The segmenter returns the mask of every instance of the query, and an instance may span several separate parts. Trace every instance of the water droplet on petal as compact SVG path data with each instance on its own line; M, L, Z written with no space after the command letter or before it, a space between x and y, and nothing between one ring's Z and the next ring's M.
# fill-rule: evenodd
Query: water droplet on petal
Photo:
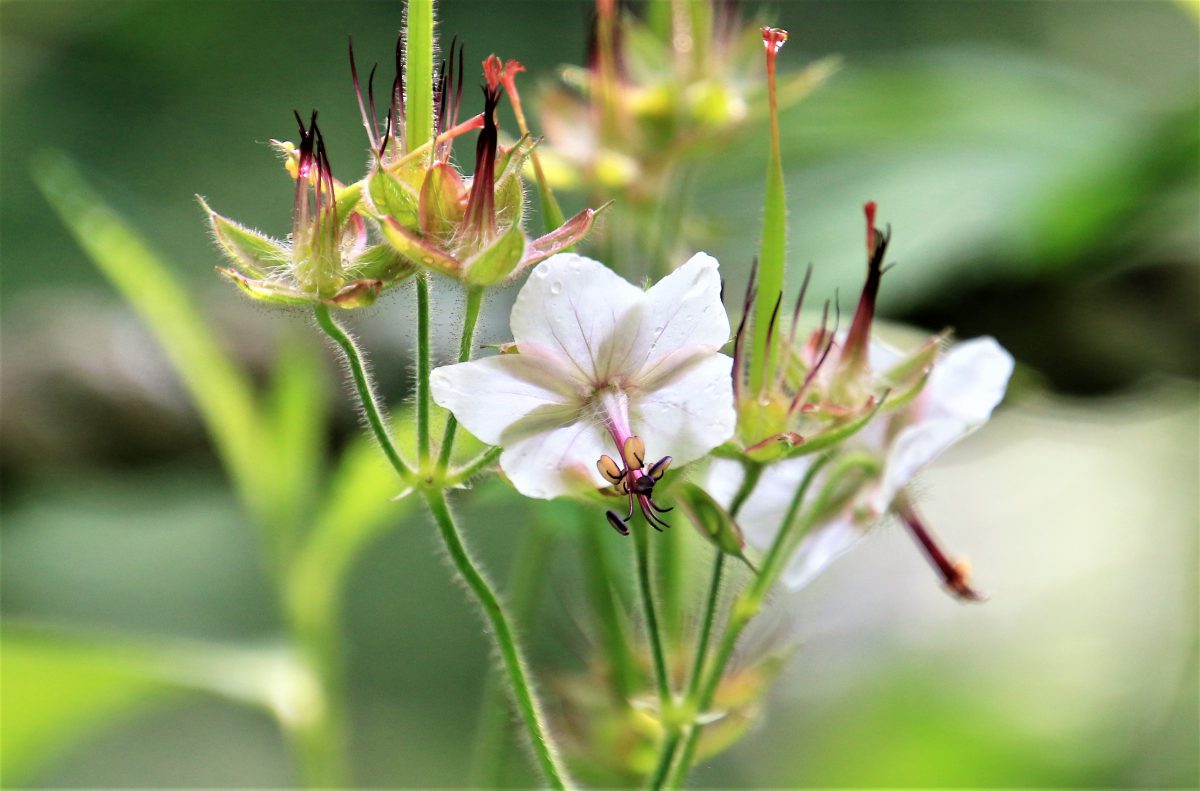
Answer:
M550 285L550 293L554 295L560 294L562 290L562 284L560 281L556 281Z

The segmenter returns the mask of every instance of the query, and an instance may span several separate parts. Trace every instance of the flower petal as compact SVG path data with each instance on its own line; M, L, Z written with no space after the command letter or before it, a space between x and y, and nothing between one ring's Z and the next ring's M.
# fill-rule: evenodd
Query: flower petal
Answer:
M715 352L725 345L730 337L729 321L721 299L721 282L716 259L706 253L697 253L680 267L650 288L637 308L636 336L628 346L629 358L616 363L616 369L635 376L640 382L663 374L661 368L681 361L680 353L690 349L701 354Z
M564 384L569 381L556 362L538 355L522 353L493 356L469 362L440 367L432 371L430 378L432 397L437 404L451 411L460 423L475 436L486 443L498 445L506 431L515 424L532 415L543 415L548 408L560 410L568 418L579 409L577 398Z
M871 507L878 513L883 513L897 493L923 468L954 443L987 421L996 405L1002 400L1013 369L1013 358L993 338L984 337L954 346L934 367L924 392L914 406L918 420L898 433L889 453L884 474L879 487L871 499Z
M594 489L609 485L599 474L595 464L602 454L612 450L610 437L599 424L590 420L556 420L552 409L538 416L530 416L509 428L503 439L504 449L500 458L500 467L520 493L531 498L548 499L590 488Z
M597 261L574 254L558 254L537 265L518 294L511 314L510 323L514 338L522 352L534 350L561 360L577 382L590 384L603 382L606 378L613 345L631 334L625 326L626 314L643 300L643 292Z
M782 583L792 590L798 590L808 584L831 563L850 549L865 535L865 530L847 516L842 516L818 526L807 536L801 542L781 576Z
M677 368L671 377L657 381L653 389L642 389L631 394L630 407L631 428L645 441L650 459L671 454L676 464L685 464L701 457L733 436L737 417L733 399L731 372L732 360L726 355L714 353Z

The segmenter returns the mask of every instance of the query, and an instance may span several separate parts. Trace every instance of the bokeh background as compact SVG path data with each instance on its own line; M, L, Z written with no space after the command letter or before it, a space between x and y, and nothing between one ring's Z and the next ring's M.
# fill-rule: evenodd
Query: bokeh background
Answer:
M885 281L884 315L902 325L996 336L1020 361L1009 400L984 430L946 455L923 479L924 512L949 546L970 556L988 604L964 607L946 597L901 530L885 527L803 593L775 601L768 629L797 646L758 728L693 777L705 786L1194 787L1198 784L1198 373L1200 341L1200 15L1195 4L1160 2L787 2L766 7L767 16L792 32L783 67L840 54L841 71L783 118L793 273L812 260L816 293L854 294L860 278L861 202L873 198L895 230L894 270ZM355 450L355 419L329 355L302 316L253 308L213 276L216 258L194 195L205 194L219 211L278 235L289 229L290 185L264 141L293 134L291 110L319 107L335 171L353 178L365 156L344 54L350 34L363 61L388 60L400 22L400 3L2 1L0 5L0 278L3 567L2 778L7 786L286 786L295 780L286 746L267 711L282 618L253 533L188 396L158 345L70 237L29 176L41 150L60 149L164 259L230 351L264 388L280 351L302 360L313 387L307 410L328 448L297 471L324 487L323 462ZM489 653L477 620L441 560L430 524L411 505L366 506L375 536L352 567L342 609L355 772L365 786L465 785ZM493 52L525 62L531 86L584 57L588 3L449 0L441 6L442 30L460 33L474 58ZM766 130L752 124L689 183L692 235L741 284L757 242ZM526 631L539 674L579 662L577 566L561 538L544 563L537 626ZM530 512L493 484L463 503L465 528L496 577L504 578ZM412 296L403 291L356 319L390 398L406 397ZM483 340L504 341L507 294L489 302ZM513 755L508 781L530 783L524 761Z

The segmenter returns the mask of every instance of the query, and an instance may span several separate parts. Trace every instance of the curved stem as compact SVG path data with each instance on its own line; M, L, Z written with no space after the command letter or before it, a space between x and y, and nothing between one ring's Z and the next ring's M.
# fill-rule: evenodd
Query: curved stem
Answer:
M532 745L540 767L550 785L557 789L566 789L567 775L548 733L540 705L536 699L528 670L511 628L509 619L490 583L486 580L470 557L461 539L443 492L437 489L425 489L424 494L451 560L481 607L494 636L511 686L515 704Z
M487 675L481 707L480 720L472 760L472 781L481 788L502 788L508 755L510 712L504 692L503 678L500 669L493 667ZM531 623L536 612L544 576L541 572L551 554L555 539L558 535L557 526L538 518L522 538L507 585L506 595L515 625L520 629Z
M499 456L502 450L498 445L489 448L474 459L466 463L444 479L443 487L448 488L457 487L477 474L496 460Z
M670 718L673 705L660 629L653 597L653 591L650 573L648 535L651 526L644 520L640 520L633 530L639 592L642 603L646 626L652 650L657 688L660 700L661 714L664 721Z
M362 355L353 338L335 321L326 305L317 303L314 310L319 326L341 349L350 369L359 400L371 431L394 470L405 481L411 480L413 473L400 456L383 419L379 403L363 361Z
M809 469L795 494L759 573L748 590L742 593L735 602L725 629L707 673L691 708L697 717L711 707L718 686L743 630L758 612L767 593L781 570L786 554L783 549L791 543L791 534L807 528L807 522L797 525L797 514L817 474L832 457L828 454L817 459ZM682 740L682 747L666 784L666 788L679 788L687 778L703 726L693 721ZM749 467L747 477L756 476Z
M483 289L479 287L468 287L466 308L458 358L459 363L470 361L475 332L482 305ZM437 465L438 472L443 475L449 466L458 423L454 415L450 414L447 421Z
M417 403L417 427L418 463L421 476L429 475L430 446L430 389L429 382L431 366L430 359L430 346L429 285L428 276L422 273L416 277L417 289L417 319L418 323L417 342L417 379L416 383Z

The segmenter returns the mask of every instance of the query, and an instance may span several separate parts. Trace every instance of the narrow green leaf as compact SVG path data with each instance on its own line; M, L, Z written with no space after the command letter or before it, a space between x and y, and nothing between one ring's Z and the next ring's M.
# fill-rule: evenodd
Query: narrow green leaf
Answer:
M260 515L269 511L271 505L261 497L258 483L262 474L258 412L250 381L223 352L205 318L196 310L195 301L169 274L170 269L132 228L116 215L89 186L73 164L62 153L46 153L38 157L32 170L35 182L85 252L156 336L198 407L220 455L244 500Z

